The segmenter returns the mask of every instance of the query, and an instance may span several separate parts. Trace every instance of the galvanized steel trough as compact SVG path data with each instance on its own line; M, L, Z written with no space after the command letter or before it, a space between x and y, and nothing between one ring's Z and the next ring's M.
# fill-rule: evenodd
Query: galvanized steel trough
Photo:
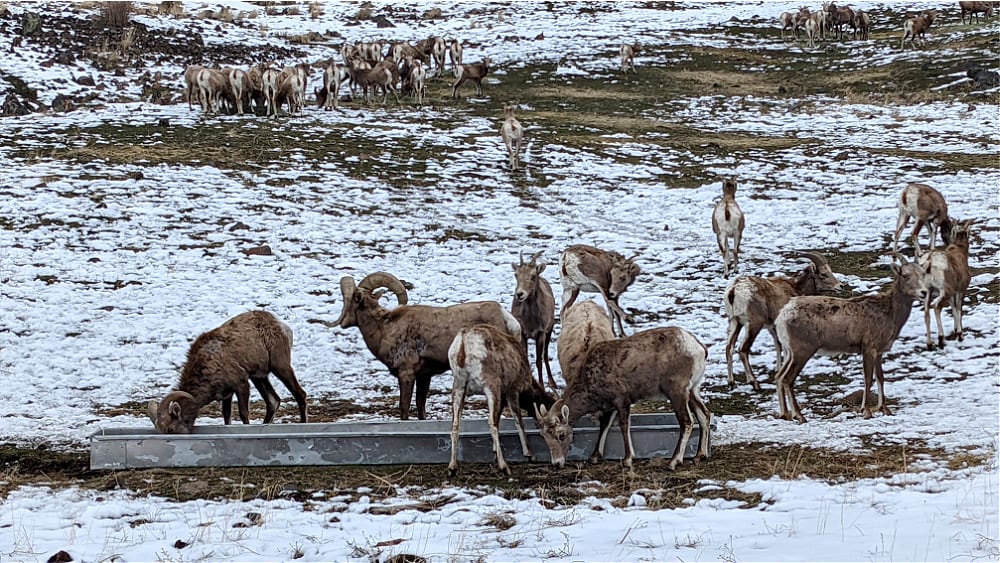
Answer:
M168 467L210 467L307 465L448 464L450 456L450 420L364 422L207 425L195 426L193 433L185 435L158 434L152 427L103 429L91 436L91 469L118 469ZM632 415L631 430L636 458L670 458L679 438L679 428L673 413ZM487 421L481 420L463 420L459 442L459 461L470 463L494 463L495 459ZM588 459L598 439L598 427L589 417L583 417L575 431L569 462ZM500 426L501 445L507 462L525 462L513 420L504 418ZM538 462L550 462L549 450L529 416L524 423L529 442ZM604 453L607 459L622 459L623 445L618 425L613 424ZM697 423L685 452L686 459L694 456L700 443Z

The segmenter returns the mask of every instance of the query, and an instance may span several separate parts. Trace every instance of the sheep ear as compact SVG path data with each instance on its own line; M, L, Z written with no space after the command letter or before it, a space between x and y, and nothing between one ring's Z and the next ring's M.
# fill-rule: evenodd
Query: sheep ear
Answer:
M548 413L547 409L544 404L538 404L534 404L535 418L540 419L544 418Z
M536 268L536 273L540 274L544 271L546 267L546 263L542 263L538 264Z
M149 400L147 408L147 413L149 417L155 424L157 420L158 403L154 400Z
M181 405L176 401L171 401L168 406L168 410L169 414L173 417L180 418L181 414Z
M511 265L512 267L516 272L518 265L512 262Z
M561 409L560 416L561 414L561 422L566 423L568 423L569 415L570 417L570 412L568 407L569 406L564 404Z

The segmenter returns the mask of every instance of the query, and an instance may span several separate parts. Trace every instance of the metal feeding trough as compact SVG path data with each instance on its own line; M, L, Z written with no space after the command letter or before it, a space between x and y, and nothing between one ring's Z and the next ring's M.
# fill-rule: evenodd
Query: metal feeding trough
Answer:
M91 436L91 469L119 469L165 467L205 467L314 465L447 464L450 458L450 420L369 422L252 424L212 425L195 426L193 433L185 435L158 434L153 428L125 428L101 430ZM631 430L636 459L670 458L679 439L679 428L673 413L632 415ZM491 437L486 419L462 421L459 445L459 461L469 463L495 463ZM584 417L574 431L574 440L568 460L577 461L588 459L598 439L598 425L588 417ZM503 418L500 428L501 445L507 462L525 462L513 419ZM530 417L525 417L525 427L529 442L538 462L550 462L549 450ZM606 459L622 459L623 444L618 426L613 424L605 449ZM700 443L697 423L685 452L686 459L694 456Z

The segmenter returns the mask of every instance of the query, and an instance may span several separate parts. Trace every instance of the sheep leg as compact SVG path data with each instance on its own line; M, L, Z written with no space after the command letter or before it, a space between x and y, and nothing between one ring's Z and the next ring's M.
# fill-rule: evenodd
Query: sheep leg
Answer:
M498 426L502 410L502 406L499 402L500 397L497 397L492 389L488 388L484 390L486 396L489 414L489 428L493 443L493 448L497 457L498 467L510 476L511 472L503 456L499 437Z
M898 251L898 243L901 235L909 221L909 216L904 209L900 208L896 229L894 234L893 249L894 256Z
M923 221L918 219L911 234L911 238L914 248L914 257L916 258L920 256L922 252L919 243L919 232L923 229L924 225Z
M306 393L297 380L293 368L284 362L281 362L276 365L271 366L271 371L280 380L293 396L297 404L299 411L301 423L306 423L308 418L307 413ZM275 392L274 396L277 401L278 397ZM274 392L272 387L272 394Z
M934 307L934 312L937 324L938 338L938 346L943 349L944 346L944 335L942 319L942 310L944 305L939 298L938 301ZM954 308L952 312L954 316ZM927 313L925 309L925 317Z
M727 364L728 383L731 390L735 387L735 381L733 369L733 352L743 325L736 318L730 318L728 323L727 334L727 339L725 351ZM749 373L747 377L749 381Z
M634 451L630 431L630 405L626 404L618 404L618 409L619 425L623 440L624 452L625 453L623 461L624 466L631 469L633 465Z
M612 411L612 416L608 423L607 427L604 428L604 431L599 434L598 450L602 459L605 449L606 441L611 425L614 421L614 416L618 415L617 410Z
M694 388L691 392L689 400L689 407L693 410L699 425L699 446L698 451L694 459L695 463L703 459L707 459L710 457L708 452L711 414L698 392L698 388Z
M875 357L875 364L874 368L879 392L879 398L878 407L882 414L888 416L893 414L887 406L887 401L884 389L884 374L882 364L882 360L881 353Z
M752 345L760 331L761 327L750 324L747 329L747 333L745 338L739 349L739 356L745 370L747 383L750 383L756 391L760 391L760 387L756 377L753 373L749 358Z
M953 317L954 328L951 336L960 341L963 340L963 330L962 319L963 315L962 308L962 302L965 295L961 293L957 293L951 297L951 310Z
M875 358L873 354L866 350L863 354L864 385L862 397L862 415L864 419L870 419L872 416L868 400L874 374L874 362ZM880 395L880 406L882 399ZM881 385L880 390L881 393Z
M678 421L680 428L680 437L668 465L669 470L673 471L679 463L682 463L685 451L693 429L693 422L691 413L688 404L691 397L688 392L673 392L670 397L670 401ZM629 455L631 455L631 450L628 451Z
M507 407L514 416L516 426L521 443L523 456L530 461L535 461L535 457L528 442L524 428L523 417L519 403L519 396L512 394L507 394Z
M601 411L599 418L599 430L601 438L599 440L590 458L590 463L597 463L603 460L604 450L604 444L612 421L612 417L616 413L615 409L610 411Z
M562 299L563 304L560 313L560 318L565 314L566 309L574 303L580 291L578 287L574 287L571 289L564 289Z
M734 272L738 271L740 249L742 233L737 229L734 234L732 270Z
M249 394L250 396L249 382L245 379L237 385L236 392L238 407L238 413L242 422L245 424L249 424Z
M400 400L399 404L401 420L408 420L409 416L409 409L412 399L415 377L409 372L398 374L400 393Z
M932 338L930 314L931 307L930 300L930 295L928 294L925 298L923 303L924 315L924 319L926 331L926 346L928 350L933 350L934 346Z
M228 426L231 422L232 404L232 397L231 393L228 397L221 400L221 408L224 420L224 424Z
M545 370L546 371L550 387L554 389L557 389L557 384L552 374L550 363L550 355L549 351L551 340L551 331L543 335L543 342L539 347L542 353ZM541 371L539 368L539 374L541 377Z
M266 374L262 377L251 377L250 380L263 398L266 410L264 420L264 424L268 424L272 422L273 418L280 403L280 399L272 386L268 380Z
M426 419L426 402L429 391L431 375L421 375L416 378L416 395L418 419L422 420Z
M777 337L776 330L773 324L767 327L769 332L776 349L775 373L776 373L781 363L783 353L783 349L781 343ZM756 384L756 379L754 381Z
M460 429L461 415L464 408L466 389L466 385L455 386L452 390L452 416L451 439L451 455L448 470L450 476L454 476L457 472L458 466L457 452Z

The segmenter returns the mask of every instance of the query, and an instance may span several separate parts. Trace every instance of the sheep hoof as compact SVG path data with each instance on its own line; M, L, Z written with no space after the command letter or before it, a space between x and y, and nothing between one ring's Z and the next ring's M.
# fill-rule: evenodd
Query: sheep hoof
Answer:
M458 466L454 467L449 466L448 471L449 478L450 477L454 477L456 476L458 471L457 467Z
M863 419L868 419L872 418L872 415L870 409L866 406L863 410L863 411L862 415Z
M880 410L883 414L884 415L889 416L893 415L889 408L885 405L884 404Z

